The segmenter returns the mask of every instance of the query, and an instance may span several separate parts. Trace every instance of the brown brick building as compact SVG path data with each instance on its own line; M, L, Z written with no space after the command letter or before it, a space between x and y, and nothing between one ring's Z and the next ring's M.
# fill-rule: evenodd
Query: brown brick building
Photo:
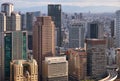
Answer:
M76 80L81 81L79 80L84 80L86 77L87 61L87 57L86 53L84 49L69 49L68 52L68 61L69 65L68 63L69 67L69 75L70 77L74 77Z

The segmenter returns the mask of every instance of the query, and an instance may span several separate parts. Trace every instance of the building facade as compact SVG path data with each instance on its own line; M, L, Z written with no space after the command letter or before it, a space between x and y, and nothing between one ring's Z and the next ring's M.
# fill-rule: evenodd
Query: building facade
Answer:
M61 47L62 42L61 29L61 5L59 4L57 5L53 4L49 4L48 7L48 16L51 16L53 21L54 21L57 33L57 37L56 35L57 39L55 40L57 40L57 44L55 44L59 47Z
M23 31L25 32L19 31L13 31L15 32L10 31L12 32L8 31L4 33L4 66L5 80L9 80L10 76L10 61L12 60L23 59L27 59L27 54L26 56L27 52L27 46L26 48L27 44L27 32Z
M4 77L5 79L4 74L4 33L1 33L0 31L0 81L4 81Z
M11 3L3 3L1 6L1 12L5 13L6 16L11 16L11 14L14 10L14 5Z
M79 47L83 48L84 47L85 35L85 23L83 21L79 21L77 22L72 22L69 29L69 48L81 48Z
M87 55L85 50L81 48L82 49L70 49L66 52L68 52L67 56L68 54L68 62L69 68L68 73L69 71L69 76L70 78L68 79L72 80L70 79L78 81L85 80L87 75Z
M0 61L0 81L9 81L10 77L10 61L14 59L17 59L26 58L26 54L25 54L27 50L27 47L25 46L27 42L26 43L25 37L26 39L26 31L24 36L23 37L21 30L20 32L21 28L21 18L19 14L15 12L14 11L14 7L12 3L4 3L1 5L0 20L0 57L2 57Z
M39 81L43 81L41 80L42 78L42 61L46 58L44 57L53 56L55 55L55 27L51 17L49 16L45 16L47 17L37 17L37 20L34 25L33 30L33 54L35 55L33 55L35 59L36 59L38 63L39 73Z
M103 28L103 23L101 23L98 21L91 21L93 22L88 22L87 33L87 38L90 38L95 39L93 38L98 39L96 38L100 39L104 37L104 28L103 30L104 26Z
M119 37L120 33L120 11L119 9L116 13L116 17L115 26L115 38L116 42L115 40L116 46L118 49L120 46L120 35Z
M32 41L33 37L33 27L35 20L36 22L36 17L40 17L41 15L40 11L35 11L37 12L27 12L26 15L26 29L28 32L28 49L31 50L33 49L32 42L33 44L33 39Z
M106 51L106 47L107 49L106 44L106 40L102 39L87 39L86 42L87 56L87 72L88 76L92 77L92 78L96 79L104 77L104 75L106 71L107 62Z
M13 60L10 64L10 74L11 72L10 77L10 81L38 81L38 66L36 60L32 59L30 60Z
M62 57L45 57L45 61L43 63L43 81L68 81L68 62L66 61L66 57L64 56Z

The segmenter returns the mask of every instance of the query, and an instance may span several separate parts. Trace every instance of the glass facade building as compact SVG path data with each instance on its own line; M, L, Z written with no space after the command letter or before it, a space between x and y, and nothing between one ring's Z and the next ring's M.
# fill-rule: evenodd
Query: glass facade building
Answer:
M25 31L8 31L10 32L5 32L4 35L4 53L5 51L4 58L4 63L5 71L4 69L5 76L5 80L9 80L10 78L10 63L12 60L23 59L27 59L27 32Z
M52 4L49 4L48 7L48 16L51 16L53 21L54 21L57 33L57 46L59 46L60 47L62 43L61 29L61 5L60 4L56 5Z
M7 33L6 35L5 33L4 41L5 45L4 43L4 50L5 54L4 58L5 56L4 60L5 74L5 79L9 79L10 75L10 62L12 58L11 59L12 55L12 33Z

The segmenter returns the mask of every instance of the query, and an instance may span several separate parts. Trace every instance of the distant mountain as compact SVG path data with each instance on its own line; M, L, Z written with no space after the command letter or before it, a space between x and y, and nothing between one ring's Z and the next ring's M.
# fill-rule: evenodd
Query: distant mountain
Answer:
M101 6L93 6L85 7L71 6L62 6L62 11L65 12L70 13L79 12L83 12L87 13L85 12L97 13L110 12L114 13L115 11L120 9L119 7L115 7ZM42 13L47 13L47 6L36 6L36 7L22 8L21 9L17 8L15 10L23 12L36 11L42 11Z

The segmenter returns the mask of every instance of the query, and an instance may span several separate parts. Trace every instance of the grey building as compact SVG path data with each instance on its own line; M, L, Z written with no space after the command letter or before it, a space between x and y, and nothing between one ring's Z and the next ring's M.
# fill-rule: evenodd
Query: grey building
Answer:
M81 21L77 22L72 22L69 29L69 48L78 48L82 47L83 48L84 47L85 33L85 22Z
M103 23L101 23L98 21L91 21L93 22L88 22L87 31L87 38L92 38L93 39L95 38L98 39L96 38L100 39L104 37L104 28L103 30L104 26L103 28Z
M106 51L106 47L107 49L106 45L106 43L107 45L106 40L102 39L87 39L86 42L87 57L87 72L88 76L90 76L92 78L96 79L104 77L104 75L106 71L107 62Z

